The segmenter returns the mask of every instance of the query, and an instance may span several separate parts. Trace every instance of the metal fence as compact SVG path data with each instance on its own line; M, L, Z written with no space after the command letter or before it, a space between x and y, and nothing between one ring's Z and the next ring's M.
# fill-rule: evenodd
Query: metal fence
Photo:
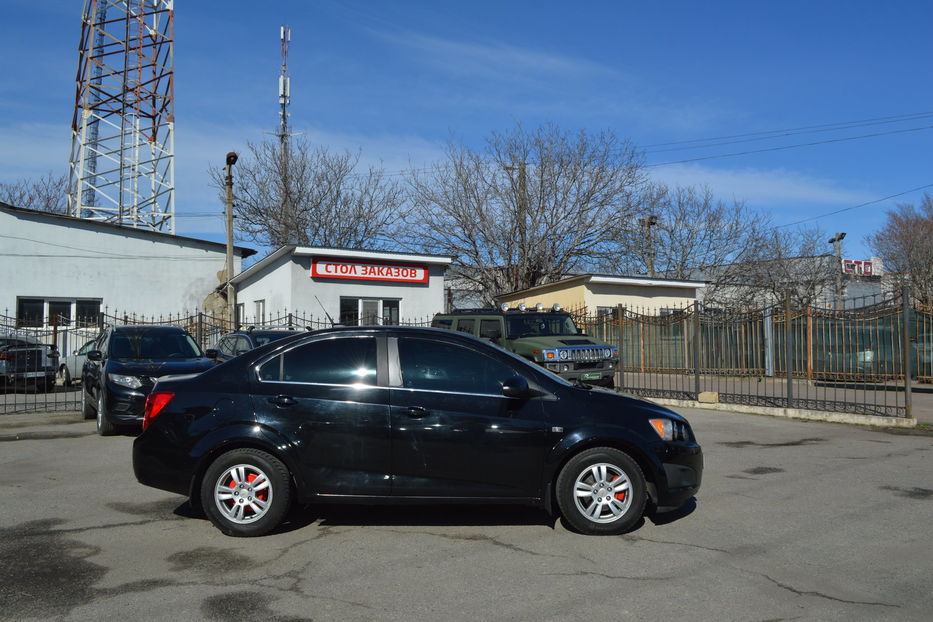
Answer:
M686 308L649 311L620 307L611 314L575 318L588 334L618 346L623 356L616 383L623 392L641 396L696 400L703 398L728 403L903 417L910 416L912 382L933 382L933 309L912 303L907 296L843 310L816 308L792 308L789 302L755 310L712 308L695 305Z

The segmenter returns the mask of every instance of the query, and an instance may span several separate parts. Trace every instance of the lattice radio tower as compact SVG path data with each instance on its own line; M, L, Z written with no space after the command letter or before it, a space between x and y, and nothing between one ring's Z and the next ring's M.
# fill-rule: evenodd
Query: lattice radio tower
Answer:
M68 196L69 213L76 217L174 233L174 100L173 89L174 25L173 0L84 0L72 135Z

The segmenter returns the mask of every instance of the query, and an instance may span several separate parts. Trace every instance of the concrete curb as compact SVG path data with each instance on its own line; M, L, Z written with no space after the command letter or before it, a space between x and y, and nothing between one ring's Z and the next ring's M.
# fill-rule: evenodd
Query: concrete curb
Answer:
M695 409L703 409L746 414L753 414L796 419L860 425L888 428L916 428L918 421L914 418L905 418L820 411L801 409L765 407L736 404L714 403L703 403L691 400L683 400L667 398L642 398L662 405Z

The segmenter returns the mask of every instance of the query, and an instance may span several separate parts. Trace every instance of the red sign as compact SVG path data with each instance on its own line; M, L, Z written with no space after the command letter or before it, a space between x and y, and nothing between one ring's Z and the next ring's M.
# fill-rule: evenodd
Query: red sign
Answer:
M421 283L427 283L429 275L427 266L418 265L396 264L339 259L312 258L311 277L346 279Z
M860 276L873 276L873 265L871 261L855 260L843 259L842 264L843 272L846 274L852 274Z

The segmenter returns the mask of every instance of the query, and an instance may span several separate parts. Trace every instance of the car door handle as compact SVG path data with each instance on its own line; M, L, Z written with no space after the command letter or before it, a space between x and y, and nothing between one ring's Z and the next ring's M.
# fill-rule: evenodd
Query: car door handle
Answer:
M269 399L269 401L277 406L284 407L293 405L297 402L295 399L289 396L285 395L278 395Z
M426 417L429 413L425 408L421 407L409 407L406 411L407 415L412 418L421 418Z

